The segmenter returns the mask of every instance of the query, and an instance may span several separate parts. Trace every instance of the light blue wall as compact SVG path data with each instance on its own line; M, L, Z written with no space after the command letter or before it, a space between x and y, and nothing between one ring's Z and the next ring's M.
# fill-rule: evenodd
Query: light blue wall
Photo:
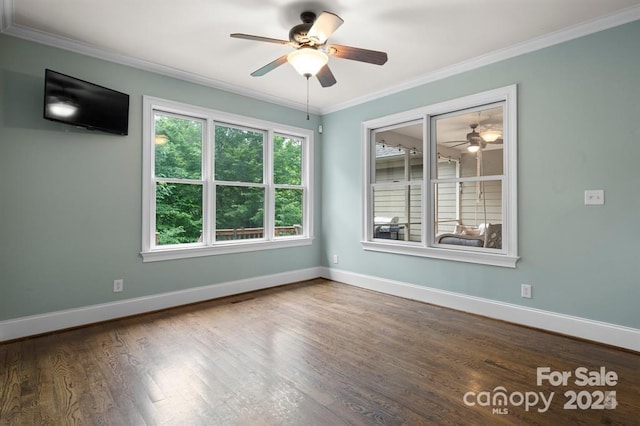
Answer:
M322 227L324 242L323 264L328 266L332 255L339 254L340 264L331 266L351 272L379 277L638 328L640 324L638 302L640 298L640 65L640 21L632 23L498 63L324 116ZM519 261L516 269L511 269L364 251L360 245L362 224L362 145L361 122L386 115L511 84L518 84L519 224ZM583 206L584 189L605 189L605 206ZM534 298L530 300L520 298L521 283L532 284Z
M316 133L316 235L320 237L309 247L143 264L139 255L141 234L141 96L146 94L316 130L319 117L307 122L302 112L0 35L0 320L318 266L332 266L348 271L639 328L638 301L640 297L640 228L636 224L640 209L640 48L640 25L639 21L324 116L322 140ZM363 251L361 247L362 154L361 121L515 83L519 91L519 261L516 269L501 268ZM42 120L42 79L47 67L131 94L130 134L126 138L79 130ZM606 204L600 208L583 206L584 189L605 189ZM519 297L520 283L533 284L534 299L526 300ZM124 278L126 292L112 294L112 280ZM341 256L339 265L329 264L332 253Z
M102 303L318 266L320 255L320 240L316 239L312 246L184 260L143 263L139 254L141 250L142 114L142 95L144 94L316 130L320 119L314 115L308 122L304 112L294 110L21 40L0 35L0 320ZM42 119L43 80L46 67L130 94L130 119L129 136L123 137L82 130ZM321 180L319 163L316 167L316 236L319 232ZM112 281L124 278L125 293L112 293ZM320 158L321 137L316 133L315 158Z

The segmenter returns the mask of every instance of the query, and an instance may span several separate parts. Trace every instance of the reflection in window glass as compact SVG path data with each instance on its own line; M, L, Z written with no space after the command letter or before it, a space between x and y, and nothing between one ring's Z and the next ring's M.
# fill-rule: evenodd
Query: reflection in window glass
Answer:
M375 160L373 194L373 208L374 212L373 233L374 238L410 241L421 241L422 223L422 192L423 164L423 129L422 120L387 129L376 130L373 134L375 141Z
M363 248L369 250L514 268L518 260L517 209L517 86L511 85L363 122L365 159L362 166L365 172Z
M376 183L387 182L396 182L406 180L405 171L406 154L405 150L383 144L376 144L376 157L375 180Z
M442 233L451 232L455 232L456 227L459 223L459 193L458 189L460 184L451 182L453 183L448 183L436 184L435 196L436 208L435 229L436 235Z
M431 118L436 137L438 158L436 164L435 203L434 234L435 242L439 244L447 244L458 247L475 247L501 249L501 236L503 217L502 183L504 167L503 131L504 127L503 102L488 106L478 107ZM493 240L486 235L489 229L494 236Z
M374 202L374 222L373 237L376 238L411 241L421 241L422 225L422 208L421 185L417 184L413 185L381 186L374 188L373 198Z
M504 118L502 102L495 106L475 108L441 116L436 116L432 120L437 142L437 152L440 159L454 159L462 164L459 177L473 177L493 175L501 175L503 171L503 122ZM448 164L442 161L437 162L437 174L440 178L440 167L448 168Z

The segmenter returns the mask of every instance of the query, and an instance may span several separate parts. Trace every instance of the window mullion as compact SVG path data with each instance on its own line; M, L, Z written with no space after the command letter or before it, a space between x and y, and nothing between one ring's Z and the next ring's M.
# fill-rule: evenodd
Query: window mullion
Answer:
M263 169L264 173L265 193L264 207L265 211L264 218L264 237L268 240L273 240L275 235L275 199L274 176L274 151L273 146L275 134L273 130L269 129L265 134L266 139L264 145L264 165Z
M434 144L431 140L435 140L435 133L432 129L431 122L431 116L426 114L422 117L423 123L423 163L427 169L423 170L422 201L423 199L422 220L423 224L421 237L422 247L429 247L433 244L431 236L434 232L434 225L433 221L429 219L435 210L435 202L432 195L433 193L432 180L435 176L433 174L438 155Z
M211 117L207 117L203 134L202 163L203 195L203 241L206 246L212 245L214 240L213 235L215 235L215 221L214 217L215 199L214 185L212 184L213 178L214 151L213 144L214 121Z
M155 184L160 183L165 183L188 184L198 184L202 185L206 182L205 181L204 179L190 179L172 178L156 177L155 180Z

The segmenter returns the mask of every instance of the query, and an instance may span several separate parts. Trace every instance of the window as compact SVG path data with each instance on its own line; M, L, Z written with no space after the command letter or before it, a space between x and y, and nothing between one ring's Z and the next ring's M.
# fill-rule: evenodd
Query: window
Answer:
M517 258L516 86L509 86L363 123L365 151L365 176L363 248L372 250L510 267L515 267Z
M310 244L312 239L311 192L311 166L310 157L313 133L309 130L290 127L149 97L144 97L143 233L142 254L145 261L162 260L303 245Z
M373 238L418 242L422 241L422 192L423 172L422 143L423 125L422 120L373 130L375 149L375 166L372 178L372 192L374 225L373 232Z

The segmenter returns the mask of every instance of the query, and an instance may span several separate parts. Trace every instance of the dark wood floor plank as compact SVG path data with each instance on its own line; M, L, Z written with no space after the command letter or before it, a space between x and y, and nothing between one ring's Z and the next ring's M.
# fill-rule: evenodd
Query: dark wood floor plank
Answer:
M0 383L2 387L0 390L0 419L6 420L7 424L18 424L21 406L20 401L20 361L21 353L14 347L7 347L0 350L0 360L4 366L3 370L0 374Z
M640 355L513 325L320 279L231 297L0 345L0 424L188 425L299 425L376 424L399 425L442 424L634 424L640 412ZM614 410L564 410L565 391L579 387L536 386L535 375L538 366L550 366L553 370L572 371L581 366L596 370L603 366L618 373L620 379L615 387L620 405ZM466 392L491 391L501 386L510 391L556 392L555 399L547 413L510 406L508 415L494 414L489 406L467 406L462 398Z

